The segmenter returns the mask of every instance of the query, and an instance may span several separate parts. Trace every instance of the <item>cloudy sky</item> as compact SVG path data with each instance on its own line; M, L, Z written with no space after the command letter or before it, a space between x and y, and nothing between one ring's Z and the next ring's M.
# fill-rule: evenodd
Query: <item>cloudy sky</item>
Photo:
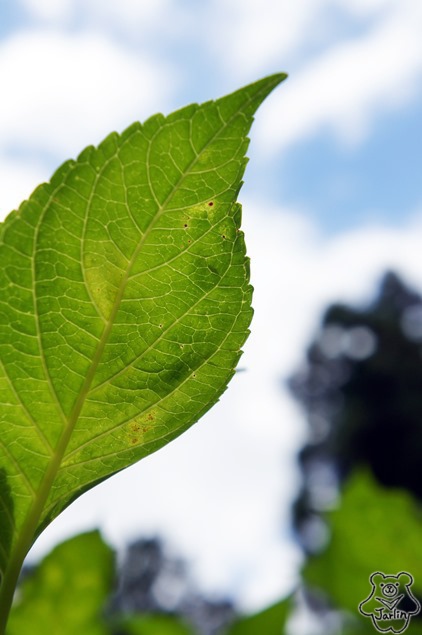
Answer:
M161 533L175 550L191 559L196 580L209 591L232 594L245 609L260 608L288 591L295 582L301 557L289 529L289 507L299 480L294 457L305 437L306 425L285 391L284 381L299 364L327 303L338 300L362 303L370 299L381 274L387 267L396 269L410 283L422 289L422 193L419 185L422 153L422 5L420 0L214 0L107 0L3 0L0 6L0 202L3 217L14 208L65 159L76 156L85 145L98 143L105 135L159 111L167 113L190 102L218 97L266 74L285 70L290 76L261 107L251 134L250 159L241 196L255 291L255 317L241 365L245 372L238 373L219 404L197 425L171 445L90 492L74 504L42 535L31 557L45 553L55 542L79 530L100 526L109 541L118 547L141 534Z

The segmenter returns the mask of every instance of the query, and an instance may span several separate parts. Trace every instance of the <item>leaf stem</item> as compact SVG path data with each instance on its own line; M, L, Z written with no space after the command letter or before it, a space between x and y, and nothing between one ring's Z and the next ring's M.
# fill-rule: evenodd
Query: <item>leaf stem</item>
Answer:
M12 605L15 591L20 573L26 553L25 550L21 550L20 552L16 551L15 556L10 562L10 564L5 573L0 589L0 635L5 635L8 619Z

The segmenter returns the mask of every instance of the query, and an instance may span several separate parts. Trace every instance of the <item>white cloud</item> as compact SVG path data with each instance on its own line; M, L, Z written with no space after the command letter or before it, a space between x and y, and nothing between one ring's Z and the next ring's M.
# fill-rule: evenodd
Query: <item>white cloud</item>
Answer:
M22 161L12 160L0 156L0 179L2 184L0 194L0 221L11 211L19 206L22 201L30 195L35 188L49 176L36 161L26 163Z
M291 3L286 0L215 0L209 13L213 36L208 43L223 73L237 80L252 81L260 75L282 70L290 73L289 81L262 106L254 133L264 151L285 150L294 144L322 132L332 134L344 143L358 143L365 138L374 122L383 114L406 104L419 93L422 73L422 6L418 0L403 0L399 3L388 0L316 0L310 3L306 0ZM349 26L351 35L340 37L345 24Z
M148 57L128 53L104 37L90 33L67 35L36 31L21 33L4 41L0 47L0 82L3 93L7 98L2 99L0 106L0 134L2 149L12 147L49 152L64 158L79 153L87 143L97 143L113 129L121 129L138 119L143 119L165 106L170 92L177 81L177 74L165 66Z
M233 77L250 78L267 71L268 67L293 54L296 50L304 45L304 37L308 32L312 38L312 30L317 16L326 0L315 0L311 3L307 0L299 0L295 2L272 0L216 0L210 4L209 15L212 25L209 30L213 37L209 38L209 45L220 62L222 68ZM286 69L273 67L273 71Z
M137 0L110 0L106 3L99 0L20 0L21 4L33 19L59 25L64 25L79 15L87 22L103 20L129 28L140 28L144 31L163 19L172 4L172 0L156 0L152 2L144 2Z
M422 71L422 40L420 36L422 25L422 13L421 6L416 7L413 2L404 2L388 14L388 18L376 22L374 27L361 37L342 42L309 62L299 71L291 76L284 86L262 108L254 133L263 151L285 150L292 145L323 131L329 131L345 142L357 143L365 137L373 123L383 114L408 102L420 92L419 88Z
M386 8L388 9L392 7L396 0L334 0L340 6L345 5L349 12L364 16L375 13ZM406 0L408 5L417 6L418 0Z
M51 23L63 22L69 19L72 14L72 0L19 0L21 4L33 18Z
M211 0L203 5L192 4L189 12L172 0L162 0L152 3L123 0L104 3L99 0L76 1L21 0L34 17L66 28L75 19L93 31L87 34L57 36L50 32L18 38L5 43L0 51L0 80L3 86L13 86L8 102L2 108L19 114L20 128L31 141L37 133L44 137L47 121L53 126L50 144L59 144L66 128L68 142L73 137L88 142L87 128L104 135L113 124L112 112L119 112L119 122L146 115L163 105L163 93L168 94L174 86L174 74L143 55L139 58L132 52L140 42L157 43L164 37L166 45L178 52L180 45L193 47L192 65L197 65L210 54L216 61L216 72L234 82L251 81L260 75L277 70L292 71L289 80L262 108L254 134L263 152L283 150L322 131L331 133L343 142L356 143L363 139L379 116L408 102L418 93L422 71L422 9L419 0L323 0L289 2L285 0ZM336 37L336 30L346 22L355 26L358 34L347 39ZM103 36L117 27L126 33L128 42L120 41L113 44ZM17 124L10 126L6 115L0 132L17 130ZM187 79L189 67L179 67L177 80ZM30 114L26 109L29 99L35 100Z
M297 579L300 554L289 537L289 511L297 480L295 453L304 440L304 425L297 408L288 398L282 384L303 358L305 346L317 326L322 311L331 301L360 302L370 299L380 275L387 268L394 268L420 287L422 279L420 248L422 241L422 217L418 216L400 230L377 226L361 228L334 238L323 238L303 214L283 211L260 202L249 202L244 209L245 224L252 263L255 315L250 336L240 366L247 370L237 374L220 403L187 433L156 454L111 479L77 501L46 531L36 546L35 555L47 551L52 543L82 528L101 525L109 540L118 545L142 533L159 532L167 537L172 545L194 561L194 570L202 587L234 593L243 606L251 610L265 606L290 589Z
M378 20L389 12L393 5L393 0L307 0L297 0L293 3L288 0L214 0L208 4L209 20L212 24L210 31L213 35L209 40L209 44L225 72L231 73L232 77L241 77L250 79L257 75L280 70L289 70L285 67L303 56L314 47L323 47L327 36L335 36L343 18L350 23L352 17L358 27L376 15ZM403 0L402 4L416 7L417 0Z
M100 0L82 0L81 3L83 10L88 12L89 17L93 20L103 19L107 21L122 26L131 31L135 29L144 33L152 28L156 28L169 19L171 13L173 13L174 3L172 0L154 0L154 2L148 2L136 0L114 0L107 2Z

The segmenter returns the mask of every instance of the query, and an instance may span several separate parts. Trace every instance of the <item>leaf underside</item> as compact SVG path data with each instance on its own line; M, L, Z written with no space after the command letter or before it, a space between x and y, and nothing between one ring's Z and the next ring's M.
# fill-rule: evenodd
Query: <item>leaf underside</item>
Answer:
M89 147L76 160L67 162L0 226L0 559L1 574L26 553L39 532L73 500L93 485L144 457L187 429L218 400L233 375L252 316L248 266L240 223L241 210L236 200L246 162L247 136L256 108L284 76L276 74L217 101L187 107L166 117L157 114L142 125L137 122L121 134L111 134L97 148Z

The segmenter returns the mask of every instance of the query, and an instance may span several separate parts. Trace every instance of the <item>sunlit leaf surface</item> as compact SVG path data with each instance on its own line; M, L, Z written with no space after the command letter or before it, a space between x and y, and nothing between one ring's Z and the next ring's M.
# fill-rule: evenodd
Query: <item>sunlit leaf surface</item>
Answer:
M0 226L0 571L3 575L3 591L8 594L25 555L38 533L79 495L103 479L151 453L188 428L218 400L235 370L252 316L248 264L240 225L241 211L236 200L246 162L247 136L256 108L284 76L276 74L217 101L187 107L166 117L157 114L142 125L137 122L120 135L112 133L98 148L88 147L77 160L65 163L47 184L40 186L29 199Z

